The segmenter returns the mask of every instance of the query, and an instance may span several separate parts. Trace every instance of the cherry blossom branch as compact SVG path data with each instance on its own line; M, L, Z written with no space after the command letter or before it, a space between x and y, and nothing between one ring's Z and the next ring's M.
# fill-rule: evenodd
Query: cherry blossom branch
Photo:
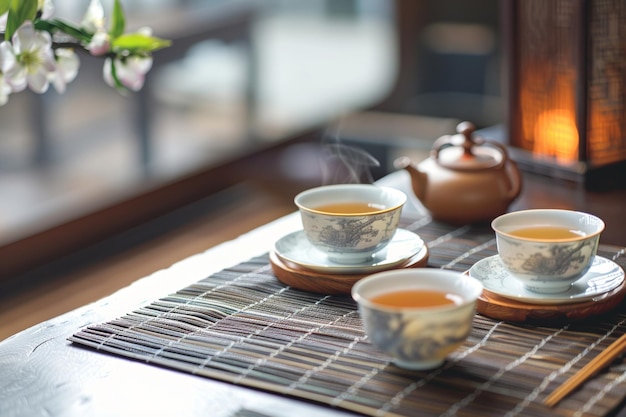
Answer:
M66 85L74 79L78 73L79 61L75 51L81 51L104 59L104 81L121 92L129 91L137 91L143 87L145 76L152 66L152 52L170 46L170 41L152 36L150 28L145 28L133 33L125 33L125 17L119 0L114 0L113 9L109 29L105 27L104 11L100 0L92 0L80 24L76 25L52 18L54 7L51 0L0 0L0 35L5 40L0 43L0 105L6 104L10 94L22 91L27 87L37 93L44 93L51 83L60 94L65 91Z

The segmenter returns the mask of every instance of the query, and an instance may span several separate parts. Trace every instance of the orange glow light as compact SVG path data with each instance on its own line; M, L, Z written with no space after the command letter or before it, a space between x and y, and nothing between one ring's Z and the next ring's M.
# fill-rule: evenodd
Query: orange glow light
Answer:
M579 136L573 112L561 109L555 109L553 110L548 110L539 115L535 124L534 131L534 143L533 152L539 155L554 157L561 162L569 162L577 160Z

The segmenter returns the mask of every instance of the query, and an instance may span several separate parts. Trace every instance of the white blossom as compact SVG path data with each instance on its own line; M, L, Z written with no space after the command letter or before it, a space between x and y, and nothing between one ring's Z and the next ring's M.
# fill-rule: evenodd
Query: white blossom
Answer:
M104 10L100 0L91 0L91 1L81 22L80 26L87 31L91 33L95 33L99 31L105 31L105 19Z
M36 0L37 12L33 17L30 1L27 5L21 0L5 0L3 9L10 10L0 15L0 33L7 36L7 20L11 12L13 27L9 28L11 39L0 39L0 106L6 103L12 93L23 91L28 88L37 93L45 93L51 84L60 93L65 92L68 83L74 80L78 73L80 63L73 47L106 59L103 73L105 81L113 87L137 91L144 86L146 73L152 68L152 52L168 46L171 42L153 37L151 29L145 28L138 30L135 36L121 38L124 34L116 32L112 34L107 30L104 9L100 0L91 0L83 18L79 25L54 20L55 7L52 0ZM112 25L118 29L122 29L124 25L124 17L120 2L115 0L115 10Z
M33 91L37 93L43 93L48 89L49 83L49 74L55 71L56 67L52 50L52 41L49 33L40 31L35 31L31 23L27 22L18 29L15 33L12 40L13 50L15 61L13 65L4 72L14 92L23 91L28 86Z
M11 44L5 41L0 43L0 72L4 73L11 69L15 64L15 56L13 52Z
M118 79L123 86L133 91L138 91L143 87L145 80L145 74L152 68L152 57L147 57L131 56L124 59L125 60L115 59L112 64L115 65L115 71ZM103 76L106 83L112 87L116 87L111 71L111 58L107 58L104 65L103 72Z
M92 37L91 41L86 47L93 56L99 56L104 55L109 52L110 48L110 35L106 32L102 30L98 30Z
M80 63L77 54L71 49L63 48L55 50L56 62L56 71L50 74L50 80L53 84L57 92L64 93L66 89L66 85L75 79L78 73Z
M55 8L53 3L52 0L38 0L38 8L41 12L41 19L47 20L52 18L54 14Z
M93 34L91 40L85 48L94 56L102 56L109 52L110 46L110 36L105 27L105 19L104 10L100 0L92 0L81 22L81 27L87 31Z
M7 79L4 74L5 69L11 68L14 64L15 58L12 52L11 47L8 42L2 42L0 45L0 106L6 104L12 89Z
M12 91L11 86L7 83L5 78L6 78L1 72L0 74L0 106L1 106L7 103L8 101L9 96Z
M6 28L8 13L9 12L3 13L5 14L0 15L0 32L5 32Z

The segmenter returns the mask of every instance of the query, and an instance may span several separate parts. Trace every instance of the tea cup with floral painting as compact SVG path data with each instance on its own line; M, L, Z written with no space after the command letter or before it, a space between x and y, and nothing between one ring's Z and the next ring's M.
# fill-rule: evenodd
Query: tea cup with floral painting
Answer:
M373 255L384 249L391 241L398 228L402 209L407 200L406 193L393 188L371 184L338 184L315 187L304 191L295 196L294 201L300 212L304 233L308 241L316 248L322 252L332 261L340 264L357 265L372 259Z
M477 300L483 289L482 283L478 280L460 272L431 268L415 268L388 270L370 275L356 282L352 288L352 297L358 304L359 311L368 340L379 349L390 356L393 363L402 368L417 370L430 369L440 366L450 354L461 346L471 332Z
M491 226L495 232L498 254L505 268L510 275L523 283L524 287L530 291L542 294L552 294L566 291L589 270L596 255L600 236L605 227L604 221L594 215L582 212L564 209L531 209L512 212L500 216L492 221Z

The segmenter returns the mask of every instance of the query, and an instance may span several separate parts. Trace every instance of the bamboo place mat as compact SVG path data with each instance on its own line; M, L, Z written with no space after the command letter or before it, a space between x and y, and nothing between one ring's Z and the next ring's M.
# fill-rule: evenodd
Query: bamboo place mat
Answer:
M621 308L606 315L556 326L518 324L495 320L476 314L472 333L462 347L450 355L444 366L431 371L409 371L394 367L387 356L376 350L367 340L354 301L347 295L329 296L301 291L285 286L276 279L265 255L226 269L115 320L85 328L69 338L72 342L106 352L206 377L315 402L372 416L451 415L534 416L606 416L619 405L626 392L626 362L621 358L550 410L541 401L561 383L626 331L626 314ZM405 218L403 227L418 233L430 248L429 266L464 271L480 259L495 254L494 233L487 227L452 227L425 218L409 222ZM605 247L598 253L625 266L624 251Z

